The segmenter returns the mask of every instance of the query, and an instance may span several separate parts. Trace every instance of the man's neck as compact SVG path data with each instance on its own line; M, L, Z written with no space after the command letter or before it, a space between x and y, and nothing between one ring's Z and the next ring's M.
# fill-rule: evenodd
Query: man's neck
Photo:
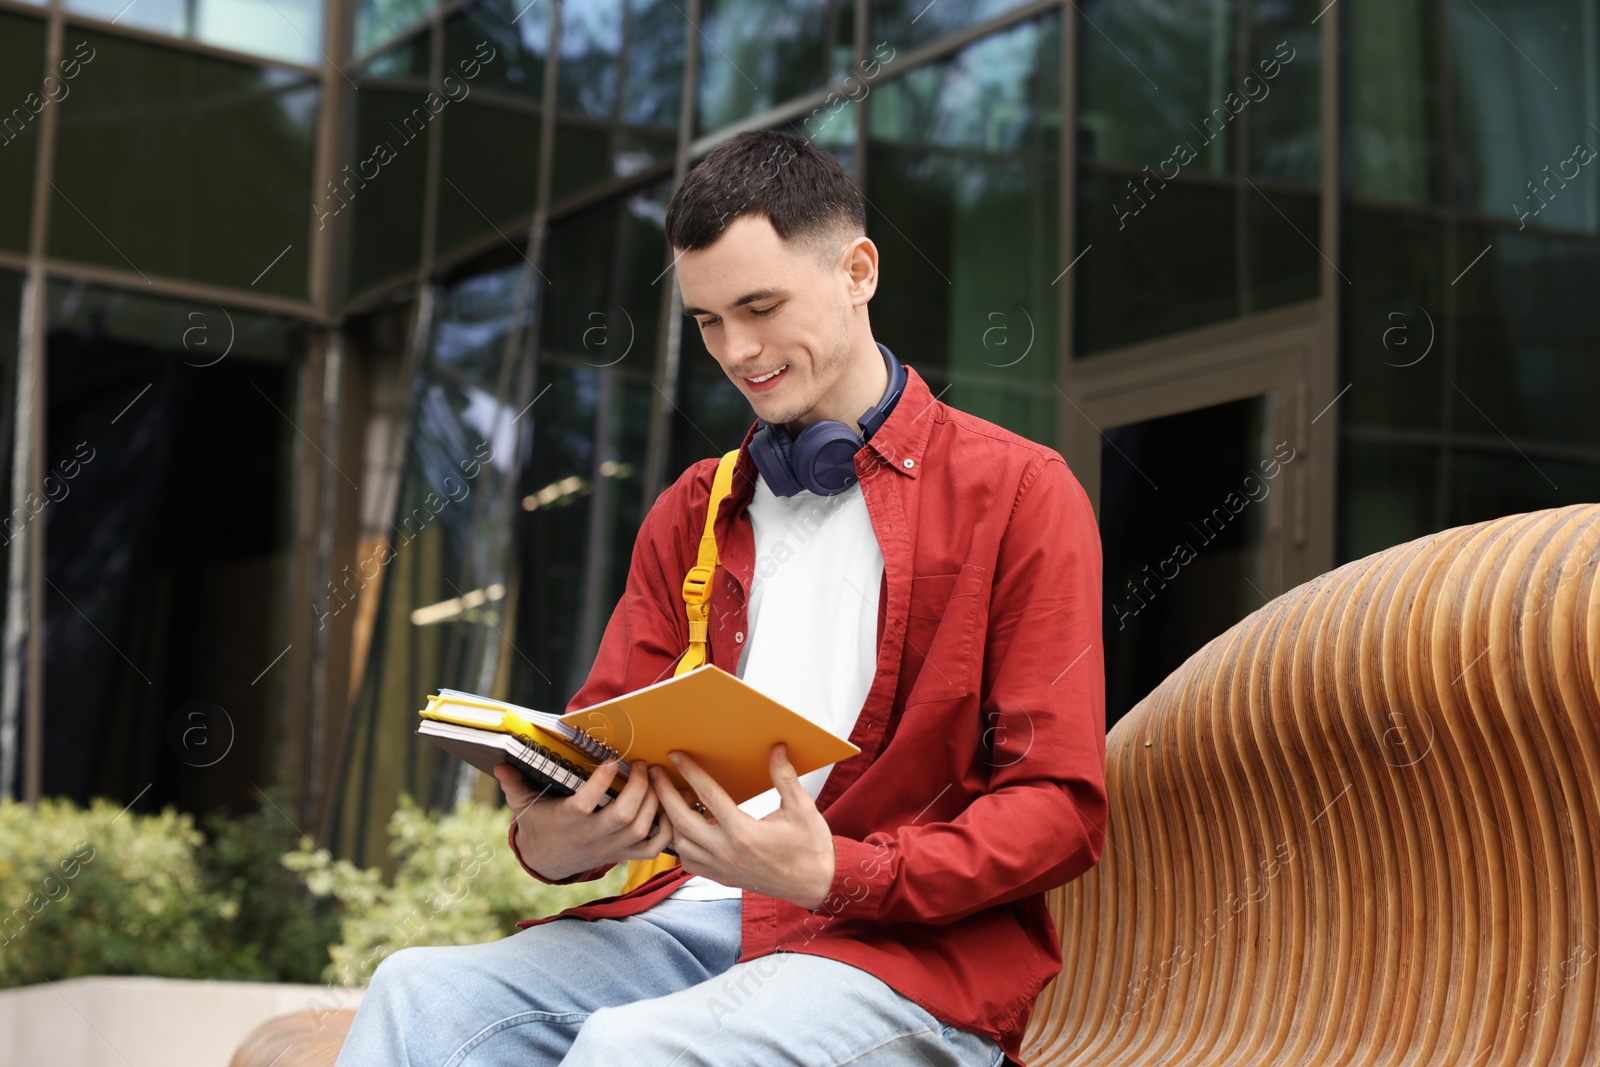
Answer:
M833 391L842 398L838 402L818 404L816 418L785 425L792 438L796 438L805 427L819 421L833 419L842 422L860 434L861 429L858 418L881 400L889 385L888 365L870 334L863 342L864 347L855 350L844 376Z

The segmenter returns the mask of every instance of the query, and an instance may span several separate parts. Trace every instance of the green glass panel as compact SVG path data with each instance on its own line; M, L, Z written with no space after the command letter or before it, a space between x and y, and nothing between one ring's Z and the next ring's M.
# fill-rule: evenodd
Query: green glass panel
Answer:
M528 6L528 0L481 0L452 15L445 23L444 68L464 78L471 73L474 86L510 93L538 103L543 97L544 61L548 52L549 6L541 3Z
M93 75L85 70L59 118L49 252L61 258L299 298L306 296L309 235L315 223L309 198L319 90L299 75L180 52L102 34L86 33Z
M425 89L430 73L429 41L431 36L426 32L421 32L368 61L361 69L361 76L423 80ZM446 68L453 69L455 65L447 55Z
M472 275L454 283L436 310L430 349L434 369L448 371L452 381L469 384L481 391L495 394L506 356L505 345L515 321L508 310L514 307L521 276L518 269L512 266Z
M323 48L324 0L198 0L193 5L191 36L195 39L216 46L312 66L321 65ZM147 1L141 0L129 13Z
M342 177L339 193L324 189L316 200L318 224L353 226L349 288L351 292L414 269L420 259L429 129L435 117L425 103L427 92L421 89L391 89L369 84L355 95L354 171L360 180L347 186L348 177Z
M559 109L601 117L611 117L617 106L620 59L623 46L625 0L590 0L583 4L569 4L562 7L560 62L557 75L557 105Z
M680 116L686 48L689 26L679 7L680 0L632 0L629 46L623 86L622 117L631 125L666 132L675 141Z
M520 248L527 244L523 235L512 231L520 219L524 228L536 201L539 123L538 116L472 97L451 105L443 119L443 154L438 212L438 248L441 255L474 239L501 232ZM493 166L482 165L489 156L496 160Z
M1493 451L1459 449L1450 456L1449 497L1443 526L1450 527L1548 508L1600 501L1600 454L1600 449L1593 449L1588 461L1533 452L1524 454L1509 448Z
M40 117L48 106L62 106L70 98L77 78L84 74L83 66L68 66L53 73L48 82L42 80L46 24L40 19L0 12L0 109L0 170L0 247L22 252L27 252ZM71 58L72 50L68 48L65 58Z
M426 19L434 8L433 0L356 0L354 18L352 55L363 56Z
M1227 0L1185 5L1166 0L1127 5L1091 0L1080 7L1079 221L1074 252L1077 320L1076 356L1085 356L1317 297L1322 277L1320 199L1310 190L1320 184L1320 47L1316 5L1299 0L1239 6Z
M1458 157L1451 172L1459 178L1459 203L1469 210L1547 227L1594 233L1600 223L1600 122L1600 100L1595 91L1600 68L1600 19L1591 0L1447 0L1445 17L1451 57Z
M562 199L615 178L612 142L616 128L592 119L559 117L554 138L554 162L552 180L552 202L557 203Z
M1234 171L1235 118L1252 108L1236 62L1237 11L1231 0L1203 0L1194 4L1167 0L1133 4L1088 0L1077 7L1080 13L1078 70L1079 88L1078 149L1080 160L1122 164L1171 178L1174 173L1223 175ZM1173 166L1161 167L1161 161L1173 158L1178 144L1190 148ZM1259 57L1250 54L1249 60L1272 58L1270 47Z
M1324 261L1314 243L1320 234L1320 199L1315 194L1258 189L1248 189L1245 199L1248 236L1248 271L1250 283L1246 290L1247 311L1257 312L1297 302L1316 299L1320 290L1321 272Z
M1163 188L1155 181L1133 185L1133 175L1090 170L1081 173L1079 185L1078 259L1070 275L1075 285L1076 331L1075 355L1082 357L1233 318L1240 312L1235 189L1232 185L1173 180Z
M415 397L407 426L398 503L388 523L389 542L356 566L363 583L381 571L383 578L372 643L356 705L330 832L339 851L370 863L380 851L385 822L403 792L430 804L448 807L458 795L464 767L415 737L414 723L391 715L393 707L413 705L417 694L445 686L490 694L496 687L497 665L507 632L507 602L514 501L512 495L521 455L516 397L498 390L509 357L507 337L528 310L519 304L521 261L462 279L442 292L422 365L408 385Z
M642 483L652 387L648 380L624 371L626 363L607 369L552 360L541 364L541 391L532 452L525 474L520 506L526 514L520 630L528 660L517 665L520 692L537 706L563 708L588 676L603 628L625 584L627 564L642 515Z
M630 198L623 207L587 214L563 223L560 242L550 242L545 269L559 298L550 300L542 315L541 346L546 359L561 359L596 368L615 367L648 381L652 378L659 331L661 286L666 284L664 235L660 221L668 196L664 183ZM686 319L686 340L694 324Z
M556 88L559 109L552 194L556 201L619 177L626 177L671 159L676 147L685 29L683 16L669 0L605 0L601 3L563 6L562 57ZM446 34L446 64L475 53L483 58L475 85L541 102L545 56L548 50L548 9L535 6L518 19L514 0L485 0L452 17ZM532 122L533 140L537 140L537 122Z
M1457 432L1509 437L1526 448L1531 441L1600 451L1600 422L1594 410L1600 389L1600 323L1594 312L1595 293L1600 293L1600 247L1591 241L1509 233L1463 227L1459 241L1461 268L1485 249L1489 250L1456 282L1460 311L1455 382L1447 394Z
M321 60L324 14L322 0L65 0L67 11L175 37L191 39L222 48L315 67ZM69 29L67 39L74 37L76 32Z
M1321 27L1312 22L1327 0L1281 0L1254 5L1250 8L1249 44L1243 61L1247 71L1240 80L1241 96L1251 102L1247 105L1249 173L1255 177L1320 187L1321 145Z
M825 85L832 68L835 46L844 25L853 18L853 5L836 0L706 0L701 26L703 33L700 64L698 128L702 133L719 128Z
M1439 100L1439 58L1434 4L1427 0L1347 0L1346 31L1350 40L1345 56L1349 72L1344 81L1349 113L1346 138L1351 193L1360 198L1415 204L1438 203L1442 197L1439 179L1442 155Z
M879 42L890 42L902 53L1021 6L1024 0L877 0L869 5L869 51Z
M1340 388L1351 385L1337 405L1341 425L1435 430L1440 424L1440 388L1447 388L1443 376L1448 319L1445 292L1455 272L1447 275L1443 261L1444 227L1439 221L1407 212L1361 207L1349 210L1343 270L1350 280L1344 311Z
M882 279L873 304L874 334L902 360L916 367L938 392L949 383L947 402L1039 441L1054 440L1056 324L1059 230L1059 18L1051 15L984 38L946 59L875 87L869 97L868 232L881 251Z
M1337 563L1349 562L1440 529L1436 503L1440 450L1437 446L1396 443L1380 439L1365 439L1346 433L1341 441L1337 477Z
M1320 47L1314 5L1304 0L1250 6L1243 11L1229 0L1193 4L1164 0L1135 4L1092 0L1081 5L1079 79L1079 159L1124 165L1163 176L1236 173L1240 137L1245 140L1250 174L1280 181L1318 185L1320 160Z
M229 360L253 360L287 365L306 349L305 324L279 316L194 300L152 299L132 292L80 283L54 282L48 290L50 329L87 335L102 334L120 343L152 349L170 348L180 363L200 370Z

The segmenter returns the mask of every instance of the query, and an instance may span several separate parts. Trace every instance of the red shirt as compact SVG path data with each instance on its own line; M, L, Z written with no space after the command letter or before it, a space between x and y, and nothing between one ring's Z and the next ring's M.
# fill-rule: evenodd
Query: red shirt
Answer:
M742 896L742 962L783 950L834 958L873 974L950 1025L995 1038L1014 1062L1039 990L1061 969L1061 953L1044 892L1081 875L1099 859L1106 816L1100 540L1090 500L1058 452L935 400L921 376L908 366L908 385L889 417L854 460L883 560L876 674L850 739L862 752L834 766L816 803L834 834L836 870L830 895L815 911L746 890ZM680 586L696 555L716 458L696 462L655 501L637 536L624 594L609 621L591 674L567 708L587 707L670 676L689 639ZM715 526L722 562L712 586L709 661L734 674L747 629L746 604L755 562L749 505L757 472L748 450L752 424ZM588 919L635 914L663 900L689 876L675 867L626 895L604 898L561 913ZM597 878L610 868L596 868L565 881Z

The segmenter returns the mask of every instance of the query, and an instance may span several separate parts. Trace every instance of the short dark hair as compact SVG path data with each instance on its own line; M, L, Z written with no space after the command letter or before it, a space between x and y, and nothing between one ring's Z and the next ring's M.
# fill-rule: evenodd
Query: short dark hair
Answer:
M783 241L800 243L826 262L846 241L865 234L866 208L859 188L834 157L803 137L779 131L753 130L739 133L712 150L687 174L668 205L665 221L666 236L674 249L692 251L712 246L734 219L748 215L764 216Z

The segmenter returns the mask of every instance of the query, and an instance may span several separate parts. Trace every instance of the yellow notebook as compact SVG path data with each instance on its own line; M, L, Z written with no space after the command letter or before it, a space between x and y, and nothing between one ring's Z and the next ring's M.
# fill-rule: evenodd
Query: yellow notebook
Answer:
M680 787L688 787L667 758L668 751L688 752L738 804L771 788L768 759L772 745L785 741L790 761L801 775L857 754L860 749L713 665L706 665L587 709L556 716L445 689L421 713L425 721L419 732L477 766L506 760L506 733L561 756L561 763L580 765L586 774L609 754L621 759L625 775L633 762L645 761L670 773ZM469 743L463 729L484 732L481 755L475 758L462 747ZM447 746L438 726L428 729L430 723L455 726Z

